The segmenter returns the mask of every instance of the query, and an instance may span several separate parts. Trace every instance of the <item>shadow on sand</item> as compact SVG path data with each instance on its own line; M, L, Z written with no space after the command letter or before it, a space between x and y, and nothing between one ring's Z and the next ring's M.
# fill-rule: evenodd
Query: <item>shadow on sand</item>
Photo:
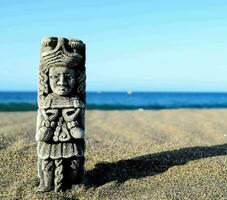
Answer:
M138 179L144 177L156 175L162 173L166 171L171 167L179 165L183 165L190 161L211 157L227 155L227 144L222 144L224 145L219 145L203 147L202 146L190 147L171 151L167 151L153 154L149 154L125 160L120 160L116 162L112 163L105 162L96 164L94 169L86 172L86 176L85 187L87 188L94 187L98 187L105 184L116 180L119 184L124 182L130 179Z

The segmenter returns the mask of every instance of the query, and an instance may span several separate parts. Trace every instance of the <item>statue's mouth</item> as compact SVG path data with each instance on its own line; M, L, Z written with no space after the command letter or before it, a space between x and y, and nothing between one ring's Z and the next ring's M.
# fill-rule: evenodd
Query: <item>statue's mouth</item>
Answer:
M69 90L68 87L64 86L58 86L57 89L59 91L68 91Z

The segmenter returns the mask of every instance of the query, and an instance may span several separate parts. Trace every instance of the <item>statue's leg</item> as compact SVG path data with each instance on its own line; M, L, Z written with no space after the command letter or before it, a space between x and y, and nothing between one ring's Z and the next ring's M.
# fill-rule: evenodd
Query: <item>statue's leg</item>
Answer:
M85 160L84 156L79 156L81 157L75 157L71 160L70 167L70 176L72 184L82 184L84 175L84 162Z
M64 177L63 170L63 159L56 159L55 162L55 171L54 184L55 192L58 192L63 190L64 188L63 181Z
M42 183L40 180L40 184L39 191L43 192L47 192L53 190L54 188L54 161L49 159L45 160L41 160L41 165L40 163L41 168L40 173L41 171L40 175L42 175Z
M81 184L83 183L84 175L84 167L85 159L84 155L86 144L84 139L78 139L77 141L76 139L77 151L78 151L80 156L73 157L71 160L70 167L71 175L72 179L72 184Z
M38 188L38 190L41 190L44 186L44 176L42 168L42 159L38 158L37 165L38 173L38 177L40 181Z

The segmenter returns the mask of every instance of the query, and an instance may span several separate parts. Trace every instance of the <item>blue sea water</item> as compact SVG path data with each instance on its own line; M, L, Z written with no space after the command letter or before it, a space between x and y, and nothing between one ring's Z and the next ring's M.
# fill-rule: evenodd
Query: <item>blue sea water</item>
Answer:
M111 109L146 109L185 108L227 108L227 93L216 93L188 92L136 92L132 93L122 92L103 92L99 93L95 92L87 92L87 109L102 109L106 110ZM0 92L0 111L20 111L37 110L37 92Z

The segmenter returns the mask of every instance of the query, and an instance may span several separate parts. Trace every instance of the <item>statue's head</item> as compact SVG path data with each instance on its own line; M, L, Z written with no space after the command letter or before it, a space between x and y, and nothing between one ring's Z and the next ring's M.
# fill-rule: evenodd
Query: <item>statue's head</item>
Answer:
M75 85L76 78L74 69L65 67L51 67L49 71L49 81L50 87L53 93L60 96L65 96L70 95Z
M49 37L51 38L45 38L42 42L41 49L40 72L40 86L39 88L40 98L44 97L51 93L53 93L59 96L70 96L70 95L74 96L80 93L85 93L85 87L84 89L85 81L85 45L82 41L78 40L69 40L65 38Z

